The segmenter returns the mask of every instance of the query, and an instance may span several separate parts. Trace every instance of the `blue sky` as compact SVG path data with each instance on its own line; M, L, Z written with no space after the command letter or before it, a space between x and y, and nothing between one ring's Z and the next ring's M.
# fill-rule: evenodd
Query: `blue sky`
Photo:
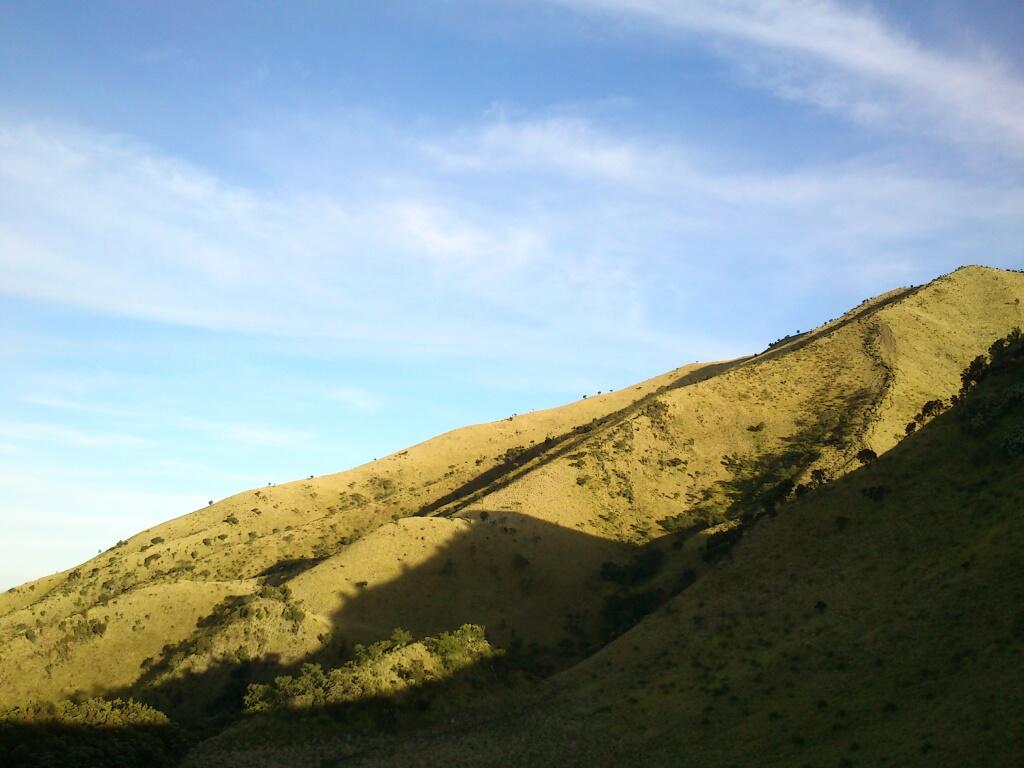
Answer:
M370 3L0 3L0 588L70 566L132 532L248 487L344 469L451 428L557 404L691 362L753 352L781 335L820 323L884 289L928 280L963 263L1024 267L1024 6L1014 0L862 3L828 0L380 0Z

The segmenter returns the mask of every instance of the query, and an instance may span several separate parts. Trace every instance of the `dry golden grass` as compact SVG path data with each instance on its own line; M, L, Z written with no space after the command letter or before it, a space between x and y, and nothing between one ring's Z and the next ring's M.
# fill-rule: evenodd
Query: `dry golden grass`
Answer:
M0 703L118 690L139 680L147 658L168 662L154 684L188 674L202 674L235 654L297 661L341 640L366 643L387 636L396 625L427 635L469 622L485 624L500 645L518 641L552 647L567 641L590 647L603 638L601 607L615 586L597 576L604 562L625 563L634 552L671 531L713 525L738 514L735 495L773 477L807 483L816 469L835 479L859 466L853 456L866 445L881 454L893 447L923 402L953 394L965 363L1015 325L1024 325L1024 275L972 266L915 289L888 293L809 333L748 359L681 368L638 385L557 408L457 430L346 472L244 492L136 535L75 569L39 580L0 596ZM291 588L289 602L262 599L260 616L211 624L197 645L197 625L229 596L254 594L267 581ZM709 567L699 557L703 538L693 537L670 555L698 575ZM189 651L172 658L161 649L181 644ZM291 605L304 615L297 621L282 615ZM102 636L91 629L90 620L105 625ZM767 464L791 449L796 455Z

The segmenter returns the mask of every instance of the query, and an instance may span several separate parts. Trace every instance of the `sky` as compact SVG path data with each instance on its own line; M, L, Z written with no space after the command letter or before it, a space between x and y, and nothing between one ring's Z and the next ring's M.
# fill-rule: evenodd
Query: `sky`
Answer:
M568 402L696 361L754 353L785 334L814 327L883 290L928 281L965 263L1024 267L1024 6L1016 0L852 2L836 0L375 0L371 2L0 2L0 589L74 565L139 530L250 487L343 470L459 426Z

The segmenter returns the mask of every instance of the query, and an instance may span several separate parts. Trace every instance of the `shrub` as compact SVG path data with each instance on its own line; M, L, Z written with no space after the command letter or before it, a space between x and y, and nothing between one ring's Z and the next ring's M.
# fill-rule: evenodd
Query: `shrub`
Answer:
M810 472L810 481L813 486L819 486L825 484L828 480L828 474L824 469L816 468Z
M304 611L298 606L289 602L282 610L282 617L293 624L293 631L297 631L299 627L304 620L306 615Z
M389 708L401 702L392 698L425 683L442 681L469 667L501 655L486 639L483 628L475 625L464 625L458 629L414 644L411 633L401 628L394 629L390 639L375 643L368 647L356 646L356 659L336 668L326 670L318 664L304 664L296 676L278 676L271 685L251 684L244 698L245 709L251 713L324 707L337 707L376 698L392 697Z
M408 630L398 627L393 630L389 640L393 648L401 648L413 642L413 636Z
M629 564L623 566L613 562L605 562L602 566L600 573L602 579L614 582L623 586L635 586L645 583L655 576L663 565L665 554L661 549L649 549L633 558Z
M709 563L716 563L725 558L742 537L744 531L742 526L737 526L730 529L716 533L708 538L702 558Z
M180 730L173 726L162 712L132 700L90 698L80 702L65 701L56 703L32 702L0 711L0 762L6 766L105 766L158 768L173 765L188 744Z
M439 657L443 665L448 671L453 672L470 665L475 662L483 655L488 655L492 654L492 649L485 636L485 629L479 625L466 624L453 631L440 634L435 638L427 638L422 642L430 652Z
M765 490L759 497L759 500L763 509L770 513L773 513L777 505L785 501L795 489L795 484L793 480L787 478Z
M867 465L873 462L878 458L876 452L869 448L865 448L856 453L856 459L863 465Z
M263 585L256 594L262 598L276 600L282 602L286 602L290 600L291 596L291 589L286 585L277 586L269 585Z
M966 369L961 373L961 393L964 394L970 390L975 384L983 378L988 362L985 356L979 355L973 359Z
M503 463L514 463L525 453L527 449L521 446L516 446L508 449L499 457Z

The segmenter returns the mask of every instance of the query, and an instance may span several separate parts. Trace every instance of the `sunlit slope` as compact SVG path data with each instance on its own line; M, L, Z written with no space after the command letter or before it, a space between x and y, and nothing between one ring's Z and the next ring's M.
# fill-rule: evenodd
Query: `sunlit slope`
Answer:
M456 430L347 472L248 491L137 534L77 568L18 587L0 595L0 703L23 700L26 696L52 697L118 688L140 676L142 662L160 656L161 648L189 639L199 618L209 615L216 604L231 594L250 594L269 578L278 584L386 524L409 515L486 471L505 464L508 449L528 448L614 412L699 366L689 366L625 389L592 397L561 407ZM240 645L249 653L281 652L285 659L314 649L328 619L309 616L306 644L297 650L291 637L285 649L251 637ZM389 555L385 562L363 566L371 572L392 567ZM447 534L438 530L436 540L442 543ZM93 621L89 632L76 628Z
M1014 326L1024 324L1024 274L967 267L919 289L894 292L853 311L824 327L761 355L727 366L716 376L654 395L622 418L594 430L569 453L535 463L511 482L473 499L464 512L503 510L524 513L613 540L642 541L666 531L733 517L740 497L784 479L809 484L816 469L831 479L856 466L854 455L865 446L881 452L892 446L926 400L947 397L959 387L959 373L977 353Z
M552 679L538 696L467 715L455 725L364 744L346 765L488 766L605 765L756 766L980 766L996 768L1024 763L1024 568L1024 358L982 383L963 406L934 419L873 463L790 502L752 523L716 568L591 658Z
M479 483L424 511L437 519L429 526L412 522L386 527L296 579L291 586L308 604L337 617L344 631L357 638L383 637L389 627L400 623L426 635L469 620L486 624L501 644L515 638L549 644L565 640L567 615L588 639L600 639L599 610L606 596L605 584L595 577L602 563L624 555L616 543L638 546L669 531L688 531L736 518L781 482L812 485L840 475L858 465L853 456L867 446L883 452L895 442L924 401L947 397L956 389L960 369L980 350L1022 320L1020 299L1024 292L1024 275L969 267L919 289L895 291L868 302L826 326L752 358L708 366L676 380L598 424L542 452L487 483ZM490 548L487 531L504 518L513 532L504 547ZM561 558L530 545L554 539L573 555ZM528 578L545 609L534 614L519 607L538 603L522 579ZM518 574L512 563L521 556L532 564ZM402 585L394 590L376 589L382 581ZM687 563L699 575L702 563Z
M867 445L881 452L891 446L923 402L953 393L966 361L1023 319L1024 275L969 267L918 289L893 291L866 303L833 322L748 359L679 369L642 384L559 408L458 430L350 471L243 493L139 534L80 567L0 595L0 699L113 690L138 678L153 682L226 664L232 659L275 656L285 663L344 644L384 638L398 624L427 635L469 622L486 624L499 643L557 645L571 636L582 648L602 640L601 609L610 587L598 574L604 562L626 560L634 549L673 530L683 535L739 516L787 483L811 485L853 469L855 452ZM257 611L231 609L224 599L282 586L289 590L258 596ZM671 556L699 576L707 566L686 548ZM104 632L76 629L99 616Z

